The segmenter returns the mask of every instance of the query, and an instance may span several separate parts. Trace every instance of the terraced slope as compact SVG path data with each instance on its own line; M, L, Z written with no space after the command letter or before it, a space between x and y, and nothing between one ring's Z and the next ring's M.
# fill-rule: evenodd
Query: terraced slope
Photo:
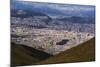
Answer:
M30 47L25 46L13 43L11 43L11 65L13 66L17 66L21 65L19 66L27 65L31 65L42 60L47 59L47 58L53 56L51 55L46 53L35 49Z
M42 61L43 62L38 62L35 64L47 64L56 63L60 63L69 62L67 63L72 62L78 62L91 61L95 61L95 38L92 39L84 43L70 49L63 52L59 54L54 56Z

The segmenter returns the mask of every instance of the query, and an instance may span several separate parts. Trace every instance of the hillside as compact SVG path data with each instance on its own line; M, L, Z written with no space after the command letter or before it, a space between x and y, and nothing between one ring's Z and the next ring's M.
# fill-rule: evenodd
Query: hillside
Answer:
M21 65L19 66L27 65L31 65L35 63L45 59L51 56L53 55L51 55L46 53L35 49L27 46L17 44L13 43L11 43L11 65L13 66L17 66Z
M95 61L95 38L94 38L90 40L82 44L81 44L78 46L72 48L59 54L54 56L55 57L51 57L47 59L42 61L43 62L39 62L36 64L48 64L57 63L61 63L68 62L66 63L73 62L78 62L91 61Z
M10 44L12 44L11 47L11 65L14 66L16 65L17 66L31 65L44 64L60 63L65 63L63 62L67 63L72 62L77 62L90 61L94 61L95 59L95 38L92 39L84 43L79 45L79 46L74 47L68 50L54 56L51 55L41 51L35 49L30 47L27 47L25 46L12 43Z

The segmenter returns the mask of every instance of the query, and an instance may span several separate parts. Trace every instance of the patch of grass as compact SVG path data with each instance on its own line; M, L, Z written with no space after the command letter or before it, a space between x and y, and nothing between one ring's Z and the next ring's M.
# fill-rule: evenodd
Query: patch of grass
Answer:
M18 66L31 65L35 63L45 59L52 56L52 55L46 53L35 49L30 47L18 44L12 43L11 44L11 66Z
M95 61L95 38L92 39L84 43L70 49L63 52L59 54L54 56L42 61L35 63L38 64L48 64L61 63L67 63L78 62L91 61Z

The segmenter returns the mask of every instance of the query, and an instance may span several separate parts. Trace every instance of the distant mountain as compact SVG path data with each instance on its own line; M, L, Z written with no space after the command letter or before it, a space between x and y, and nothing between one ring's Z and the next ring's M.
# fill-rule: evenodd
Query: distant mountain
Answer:
M50 7L45 5L41 5L41 7L39 7L39 4L33 4L35 3L31 4L24 4L28 2L22 3L24 2L12 2L11 9L21 9L34 11L39 12L41 12L48 15L64 15L66 14L62 13L59 11L55 9L51 8Z
M11 9L23 9L27 10L25 9L38 12L41 12L49 16L81 16L88 17L92 16L93 18L95 11L95 7L94 6L86 5L88 6L84 5L80 5L66 4L58 4L46 3L34 2L20 1L12 1L11 4Z
M86 24L90 23L94 24L95 22L95 18L86 17L76 16L72 16L70 17L62 18L58 19L58 20L66 22L79 23L88 23Z
M29 10L21 9L12 9L11 12L11 16L14 17L24 17L22 18L26 17L39 16L46 16L48 15L38 12Z
M25 17L40 16L47 16L48 18L49 19L45 20L45 24L44 22L43 24L52 25L58 24L58 25L62 24L65 25L65 22L80 23L93 23L94 25L95 21L95 6L85 5L81 5L65 4L60 4L44 3L36 2L20 1L12 1L11 4L11 16L14 17ZM54 17L58 18L56 21ZM47 22L49 21L53 21L53 23L51 22ZM41 22L36 23L39 24L37 23L42 24ZM58 22L59 20L63 22Z

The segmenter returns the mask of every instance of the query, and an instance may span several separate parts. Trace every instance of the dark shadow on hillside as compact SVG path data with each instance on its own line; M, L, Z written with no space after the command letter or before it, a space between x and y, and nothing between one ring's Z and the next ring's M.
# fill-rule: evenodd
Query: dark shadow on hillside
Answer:
M52 56L52 55L49 54L39 50L35 49L31 47L26 46L19 44L11 43L11 65L12 67L17 66L31 65L35 63L48 58Z

